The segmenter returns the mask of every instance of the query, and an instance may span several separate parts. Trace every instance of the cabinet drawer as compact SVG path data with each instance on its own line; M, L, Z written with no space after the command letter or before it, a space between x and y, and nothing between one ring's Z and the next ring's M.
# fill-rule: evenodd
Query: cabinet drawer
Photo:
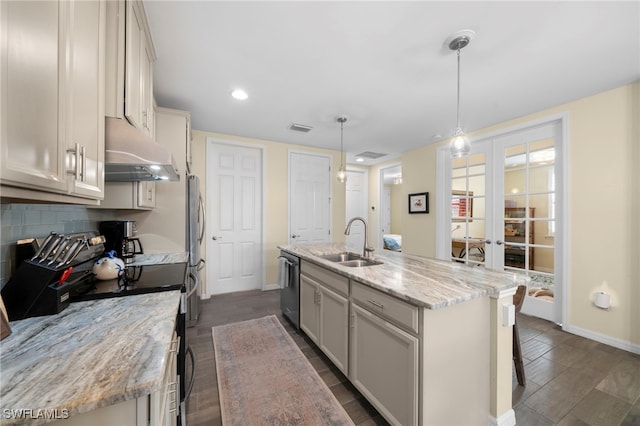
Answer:
M301 273L305 274L342 295L348 297L349 293L349 281L347 277L345 277L309 262L301 260Z
M413 332L418 334L418 307L405 302L356 281L352 281L351 292L352 298L362 306L386 318L400 326Z

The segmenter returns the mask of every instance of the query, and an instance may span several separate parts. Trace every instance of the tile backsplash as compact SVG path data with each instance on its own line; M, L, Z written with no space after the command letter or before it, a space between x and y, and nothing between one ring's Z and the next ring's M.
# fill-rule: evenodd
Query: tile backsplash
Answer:
M108 210L92 209L76 205L52 204L1 204L0 231L0 287L4 286L12 274L15 261L15 245L17 240L33 237L40 239L46 236L52 231L65 234L94 230L98 230L98 221L114 219L114 213Z

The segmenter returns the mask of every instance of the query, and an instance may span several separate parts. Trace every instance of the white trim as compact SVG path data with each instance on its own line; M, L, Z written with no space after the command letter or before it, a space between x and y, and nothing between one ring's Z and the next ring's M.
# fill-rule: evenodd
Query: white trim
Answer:
M261 189L262 194L261 201L262 205L261 210L260 224L261 228L261 245L263 246L261 264L261 275L262 289L265 290L266 276L266 250L263 249L266 242L266 229L265 225L267 192L266 191L266 146L262 144L251 143L216 137L207 136L205 140L205 189L208 182L207 169L208 151L210 144L217 144L234 146L257 149L261 152L261 178L262 182ZM205 200L207 204L207 211L212 211L211 201L207 199L205 192ZM205 293L206 299L210 298L213 294ZM203 287L207 288L206 282ZM205 249L206 251L206 242Z
M640 354L640 344L632 343L631 341L614 338L613 337L574 326L568 325L562 328L565 331L580 336L617 348L637 354Z
M516 419L514 410L511 409L501 415L497 418L493 417L494 416L489 416L489 426L516 426Z
M329 199L330 197L329 206L329 241L332 242L334 237L333 228L333 208L334 204L333 195L333 178L332 174L333 170L333 155L315 152L289 148L287 151L287 208L287 244L293 244L290 240L291 232L291 184L291 154L301 154L327 158L329 159Z
M275 283L273 284L267 284L263 285L262 291L268 291L281 289L279 283Z

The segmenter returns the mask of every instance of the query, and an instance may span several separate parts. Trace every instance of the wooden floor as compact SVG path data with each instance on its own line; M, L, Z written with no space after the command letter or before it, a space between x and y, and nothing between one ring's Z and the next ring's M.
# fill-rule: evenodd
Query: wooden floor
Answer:
M518 386L514 373L513 390L513 403L518 426L574 425L617 426L640 426L640 356L564 332L550 322L519 314L518 319L523 351L527 387ZM279 290L265 292L254 291L221 295L201 302L201 315L196 327L188 328L188 338L196 357L196 380L187 405L187 426L221 425L220 410L211 330L213 326L231 323L273 314L277 316L353 420L356 425L386 425L387 423L347 380L303 334L295 331L288 321L282 317L279 307Z

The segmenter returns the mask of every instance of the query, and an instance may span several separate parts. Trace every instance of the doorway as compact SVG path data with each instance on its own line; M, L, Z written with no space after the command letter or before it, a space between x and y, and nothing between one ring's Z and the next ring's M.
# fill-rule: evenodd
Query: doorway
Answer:
M565 323L564 295L566 262L564 226L565 222L564 203L563 152L566 141L564 126L567 120L563 116L512 129L474 142L469 156L458 159L448 158L448 146L438 150L438 163L442 184L438 186L444 195L440 195L437 241L438 257L476 267L484 267L528 275L531 279L522 309L523 313L559 323Z
M403 212L406 207L406 198L403 194L402 183L402 168L401 164L394 164L380 169L380 210L378 248L395 251L402 251L402 216Z
M262 245L263 235L263 151L260 147L215 140L208 137L206 149L207 175L206 193L208 222L206 249L207 255L211 260L206 263L207 271L206 294L217 294L257 289L261 288L264 281L264 263Z

